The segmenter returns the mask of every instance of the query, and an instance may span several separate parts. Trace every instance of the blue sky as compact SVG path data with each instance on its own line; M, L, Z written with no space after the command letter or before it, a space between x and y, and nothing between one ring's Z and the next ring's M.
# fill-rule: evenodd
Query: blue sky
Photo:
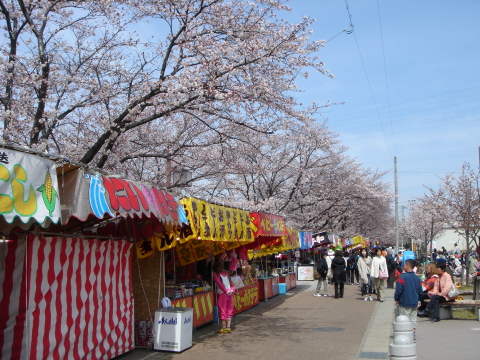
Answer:
M394 185L393 160L397 156L400 205L408 205L408 201L427 192L423 185L435 187L440 183L439 178L450 172L459 172L463 163L468 161L474 169L479 163L480 127L480 0L447 1L443 0L348 0L354 34L339 33L349 28L350 22L344 0L291 0L289 4L295 11L281 16L292 22L297 22L305 15L315 18L312 40L331 39L318 55L334 75L334 79L310 72L309 78L300 80L299 87L305 91L296 96L304 105L314 101L320 104L329 101L346 103L328 108L323 114L332 130L336 132L344 145L349 147L348 154L366 167L383 171L392 170L384 179Z

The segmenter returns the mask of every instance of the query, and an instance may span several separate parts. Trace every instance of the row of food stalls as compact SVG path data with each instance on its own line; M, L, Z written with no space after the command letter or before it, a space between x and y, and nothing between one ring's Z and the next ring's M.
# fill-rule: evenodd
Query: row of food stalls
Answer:
M165 234L157 233L153 227L136 244L136 258L140 260L133 267L139 267L134 272L138 279L134 279L134 298L142 300L141 306L137 300L135 308L135 346L145 346L150 338L153 330L152 317L150 304L154 303L164 294L171 299L171 306L185 308L193 308L193 327L195 328L214 321L215 314L216 294L212 286L212 263L221 260L232 273L231 278L237 290L234 296L234 316L256 305L261 301L279 294L279 283L285 283L288 290L296 286L295 274L279 268L272 268L276 263L269 259L274 254L290 250L298 246L299 232L286 226L282 217L262 212L251 213L245 210L212 203L191 197L178 200L187 213L188 225L184 223L181 228L171 229ZM156 275L150 271L151 267L163 263L164 267L164 280L152 278ZM165 284L163 292L155 285L157 281ZM169 241L161 241L165 236L169 237ZM169 244L167 249L160 244Z
M339 236L335 234L323 231L319 233L301 232L299 238L299 264L296 272L298 280L314 280L314 269L316 261L320 258L322 252L330 250L334 251L339 250L343 252L350 252L364 248L378 246L378 240L365 238L361 236L347 237L349 236Z
M295 276L289 266L275 263L275 254L298 248L301 233L286 226L283 217L260 212L252 212L191 197L180 199L161 188L107 174L57 158L5 147L0 150L0 227L3 238L0 242L0 353L2 359L67 359L76 358L109 359L149 343L153 330L152 321L155 310L162 307L162 300L168 297L173 306L194 308L193 326L197 327L214 320L216 299L212 281L212 263L223 260L231 271L238 289L234 298L234 314L239 313L278 293L279 283L285 283L287 288L295 287Z

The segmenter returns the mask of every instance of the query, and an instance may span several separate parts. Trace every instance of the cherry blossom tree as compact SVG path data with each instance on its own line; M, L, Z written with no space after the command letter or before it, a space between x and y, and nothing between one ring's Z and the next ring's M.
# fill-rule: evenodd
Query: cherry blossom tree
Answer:
M442 217L445 222L460 235L466 239L467 249L467 255L469 255L471 249L472 241L474 246L479 247L480 223L480 196L479 173L472 169L469 163L464 163L460 173L456 178L453 174L447 174L441 181L439 189L428 188L430 201L437 204L436 208L438 215ZM469 280L468 271L469 256L467 257L466 269L467 271L467 285Z
M425 197L415 199L415 201L410 202L411 206L409 208L408 214L405 220L400 223L400 232L403 237L414 241L417 240L422 244L423 251L427 252L430 247L429 253L432 253L433 240L434 241L440 237L446 230L446 223L438 208L439 204L435 202L429 196L423 196Z
M0 1L0 19L5 40L1 44L0 71L2 75L1 116L3 123L2 136L5 142L60 153L80 162L109 170L139 172L146 160L157 158L157 163L183 151L209 145L206 139L219 143L235 137L247 142L250 133L271 134L288 118L303 121L317 110L315 103L309 108L300 108L293 95L296 90L295 79L307 66L329 75L315 53L325 42L308 40L310 19L306 18L299 24L291 24L277 17L279 12L289 10L282 1L268 0L245 1L235 0L57 1L46 0L30 1Z
M328 229L332 231L349 231L352 235L378 233L386 232L387 217L390 212L389 204L391 197L383 180L383 175L366 170L353 160L344 155L345 147L340 144L335 135L323 124L312 122L289 127L265 139L260 136L253 142L258 145L243 144L236 153L236 161L232 162L233 167L223 177L214 179L202 190L206 197L220 198L241 207L246 207L283 215L288 219L288 225L302 229Z
M328 228L361 232L378 231L378 225L386 222L377 220L388 212L388 195L380 174L366 170L344 154L344 149L325 124L315 122L321 108L330 104L304 106L295 99L297 76L306 75L307 67L331 77L318 57L318 51L326 42L309 40L311 19L306 17L297 25L281 19L282 12L291 10L280 0L145 0L141 1L45 0L0 0L0 20L4 37L0 44L0 117L3 124L1 135L5 143L57 153L84 164L155 184L176 187L170 176L174 171L188 170L193 173L191 191L210 197L226 199L267 211L288 215L292 225L304 228Z

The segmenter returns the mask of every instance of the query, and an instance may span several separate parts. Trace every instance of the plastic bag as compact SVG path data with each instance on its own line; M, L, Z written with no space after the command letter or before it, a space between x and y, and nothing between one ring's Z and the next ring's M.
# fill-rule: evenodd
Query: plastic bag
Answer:
M164 297L161 301L162 305L164 308L168 308L171 307L171 301L168 297Z

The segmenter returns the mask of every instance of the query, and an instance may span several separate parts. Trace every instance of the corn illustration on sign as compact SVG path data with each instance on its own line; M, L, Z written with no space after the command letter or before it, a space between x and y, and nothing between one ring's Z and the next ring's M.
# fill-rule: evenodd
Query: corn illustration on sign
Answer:
M42 194L42 198L46 208L49 212L49 216L52 216L56 206L56 199L58 194L53 186L53 182L48 167L46 170L44 185L43 183L37 190Z
M48 222L58 223L61 219L60 204L55 163L48 159L38 156L7 149L0 149L0 214L5 218L7 222L12 223L15 219L19 219L24 224L30 223L34 220L43 225L48 219Z

